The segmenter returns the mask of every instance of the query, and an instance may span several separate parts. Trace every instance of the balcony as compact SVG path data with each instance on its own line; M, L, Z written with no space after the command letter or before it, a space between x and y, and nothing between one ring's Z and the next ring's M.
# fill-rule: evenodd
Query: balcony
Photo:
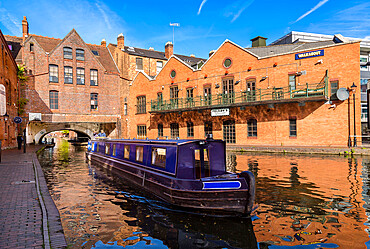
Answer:
M247 106L280 103L312 101L317 101L324 100L328 93L327 81L320 83L306 84L303 86L299 86L295 89L288 87L261 89L229 93L225 94L219 94L204 96L196 96L192 98L178 98L167 100L151 100L151 109L150 113L161 113L179 111L202 110L202 109L221 108L230 107Z

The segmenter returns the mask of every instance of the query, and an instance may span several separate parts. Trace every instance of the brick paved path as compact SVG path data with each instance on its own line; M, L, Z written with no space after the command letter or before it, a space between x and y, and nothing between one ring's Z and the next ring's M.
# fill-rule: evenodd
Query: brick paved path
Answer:
M2 161L0 164L0 248L4 249L9 248L43 248L43 244L47 247L48 242L44 244L43 233L44 235L43 224L49 223L49 229L45 233L49 233L51 248L64 248L66 244L59 218L59 214L49 194L41 168L35 156L35 150L41 148L36 146L29 146L25 155L23 151L15 150L8 150L2 151ZM34 164L38 174L38 181L47 212L48 218L43 220L43 215L41 207L35 182Z

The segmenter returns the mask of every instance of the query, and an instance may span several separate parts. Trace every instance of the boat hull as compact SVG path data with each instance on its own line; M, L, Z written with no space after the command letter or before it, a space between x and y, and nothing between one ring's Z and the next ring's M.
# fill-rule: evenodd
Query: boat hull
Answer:
M174 205L187 208L191 208L203 210L211 210L218 213L237 213L248 214L252 211L252 207L254 198L254 191L244 177L238 179L241 185L241 189L203 189L205 180L190 180L178 179L173 176L166 175L133 165L133 164L117 159L87 151L87 158L93 164L107 169L113 172L125 180L156 196L164 201ZM254 179L252 179L253 183L254 188Z

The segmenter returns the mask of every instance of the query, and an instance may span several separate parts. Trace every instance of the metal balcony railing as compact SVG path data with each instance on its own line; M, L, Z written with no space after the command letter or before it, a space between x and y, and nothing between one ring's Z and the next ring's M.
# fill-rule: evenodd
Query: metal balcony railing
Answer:
M190 108L203 107L201 108L214 107L224 107L231 106L234 104L241 104L250 102L254 102L269 101L278 101L286 99L301 99L319 96L328 96L327 80L320 83L306 84L303 86L299 86L293 90L291 86L287 87L264 89L260 89L238 92L233 92L225 94L220 94L196 96L189 98L178 98L167 100L151 100L151 112L162 111L169 111Z

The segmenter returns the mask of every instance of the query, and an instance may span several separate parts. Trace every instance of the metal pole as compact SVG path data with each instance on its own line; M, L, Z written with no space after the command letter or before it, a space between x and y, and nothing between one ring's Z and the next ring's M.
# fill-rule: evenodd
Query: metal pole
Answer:
M355 92L353 95L353 104L354 112L353 110L354 114L353 120L354 124L354 138L353 147L357 147L357 143L356 130L356 119L355 112L356 108L355 103Z
M350 98L348 98L348 147L351 147L352 145L350 134L351 133L350 124Z
M26 127L23 131L23 142L24 148L23 152L26 153Z

